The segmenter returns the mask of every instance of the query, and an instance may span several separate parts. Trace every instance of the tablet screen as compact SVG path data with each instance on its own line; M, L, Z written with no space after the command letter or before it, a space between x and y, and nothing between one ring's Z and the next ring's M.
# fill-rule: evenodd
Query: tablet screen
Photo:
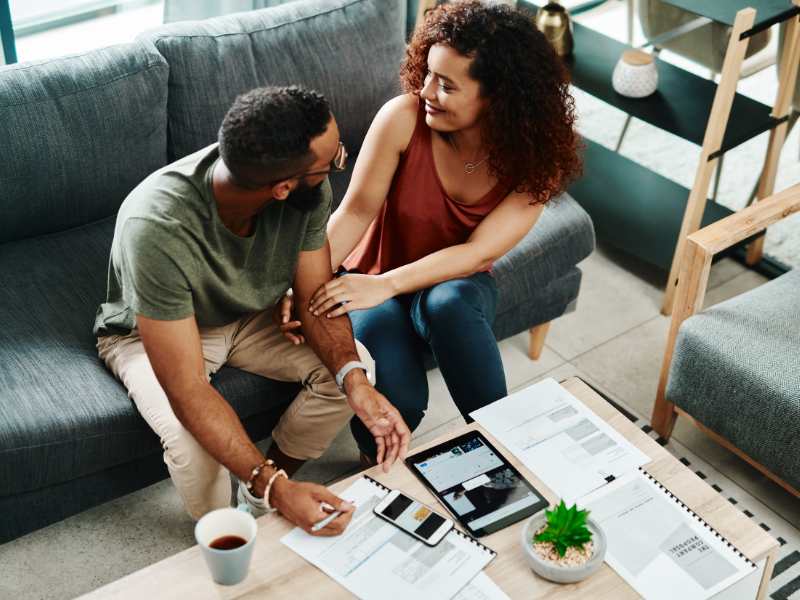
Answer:
M548 504L527 481L477 432L471 432L465 435L408 459L410 465L465 527L476 535L485 535L535 513Z

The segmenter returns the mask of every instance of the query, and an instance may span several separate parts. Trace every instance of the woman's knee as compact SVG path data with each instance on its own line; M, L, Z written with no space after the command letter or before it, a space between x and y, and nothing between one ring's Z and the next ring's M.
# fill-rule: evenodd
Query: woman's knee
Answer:
M379 305L368 309L353 311L350 315L354 336L365 345L374 356L375 350L372 348L388 337L404 333L405 325L404 320L408 319L407 311L396 299L391 299Z
M423 313L431 323L438 322L461 322L465 317L472 316L485 317L480 291L474 283L465 279L457 279L435 285L424 293L421 299Z

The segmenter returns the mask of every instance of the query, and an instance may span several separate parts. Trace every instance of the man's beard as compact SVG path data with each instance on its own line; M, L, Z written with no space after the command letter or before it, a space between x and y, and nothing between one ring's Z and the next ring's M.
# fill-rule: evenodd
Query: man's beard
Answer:
M312 187L301 181L298 185L287 197L285 201L288 205L302 212L313 212L322 203L323 196L321 188L322 182Z

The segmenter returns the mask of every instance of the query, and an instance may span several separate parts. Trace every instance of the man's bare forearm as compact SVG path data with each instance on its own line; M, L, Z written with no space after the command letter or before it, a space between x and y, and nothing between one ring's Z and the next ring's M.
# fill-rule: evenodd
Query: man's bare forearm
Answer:
M175 415L182 425L211 456L241 479L248 480L252 469L264 460L263 455L250 440L234 410L208 381L205 368L199 331L194 317L173 321L160 321L137 315L139 330L147 355L156 376L168 399Z
M263 455L250 439L235 411L209 382L198 382L191 389L167 391L174 412L179 421L193 436L198 443L216 460L227 468L242 481L248 481L252 468L264 461ZM264 492L256 485L256 491L259 495ZM265 479L259 478L259 484Z
M297 312L302 325L302 330L307 342L330 372L335 375L347 362L360 360L354 341L352 327L349 317L345 316L330 319L323 315L316 317L308 310L310 297L301 297L297 295L296 300Z

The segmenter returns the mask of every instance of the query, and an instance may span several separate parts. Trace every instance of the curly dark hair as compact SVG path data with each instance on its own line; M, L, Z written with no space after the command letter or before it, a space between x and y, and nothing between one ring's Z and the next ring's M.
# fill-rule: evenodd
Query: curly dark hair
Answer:
M579 138L573 126L576 118L574 100L569 91L568 71L545 37L526 16L504 5L486 5L476 0L467 0L439 6L428 13L424 23L414 32L400 71L401 82L405 91L418 94L424 85L429 49L436 44L445 44L464 56L473 58L468 74L480 84L481 95L490 101L481 125L482 140L487 147L489 172L508 188L530 195L533 204L543 204L562 191L580 174Z
M305 169L316 160L309 148L311 140L325 132L331 118L331 111L328 101L321 93L296 86L282 87L258 87L238 96L224 118L218 133L219 149L222 159L236 179L246 182L254 179L275 181Z

